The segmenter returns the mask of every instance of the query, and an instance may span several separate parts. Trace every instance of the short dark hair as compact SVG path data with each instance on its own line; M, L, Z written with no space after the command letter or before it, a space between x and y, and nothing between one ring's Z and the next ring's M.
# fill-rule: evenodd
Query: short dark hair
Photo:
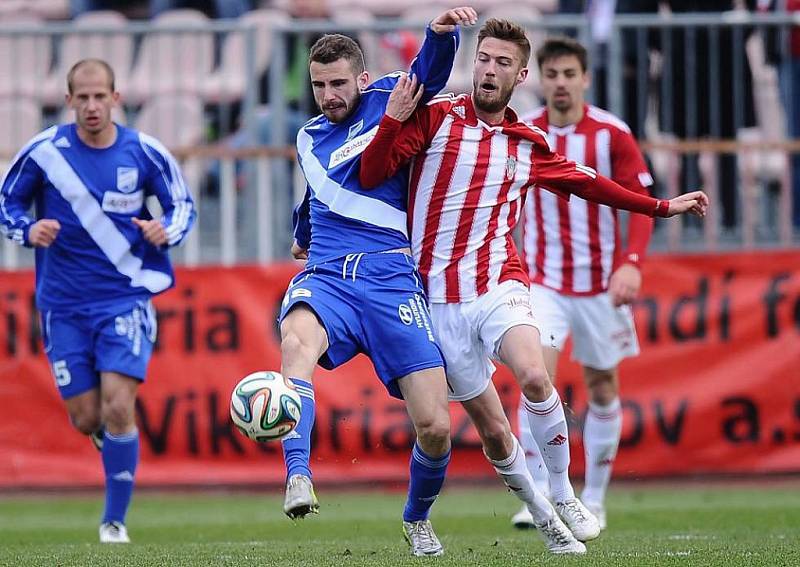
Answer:
M565 56L576 56L584 73L588 70L588 56L586 48L579 42L572 38L565 36L555 36L547 39L536 52L537 63L540 70L545 62L554 59Z
M523 27L509 20L493 18L489 18L481 28L478 35L478 46L479 48L483 40L489 37L505 41L511 42L517 45L521 53L523 66L527 66L530 57L531 49L530 43Z
M87 58L77 62L69 69L67 76L67 85L69 95L73 94L74 88L74 76L81 67L88 65L95 65L101 67L107 74L111 91L115 92L115 75L113 70L107 62L103 60L95 58Z
M355 75L359 75L365 71L364 55L357 43L352 38L339 34L326 34L316 41L312 47L310 53L309 62L316 62L324 64L332 63L341 59L346 59L350 64Z

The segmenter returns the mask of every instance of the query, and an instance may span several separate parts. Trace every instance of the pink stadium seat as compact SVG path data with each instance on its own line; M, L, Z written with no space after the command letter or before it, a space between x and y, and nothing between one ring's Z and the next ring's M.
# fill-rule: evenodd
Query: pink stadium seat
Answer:
M226 37L223 46L220 66L203 84L203 96L205 100L216 103L229 103L241 99L247 84L246 70L247 54L246 34L242 32L231 32ZM288 15L283 11L267 9L249 11L238 20L241 24L255 28L255 57L254 80L258 80L270 64L273 37L272 30L275 25L289 20Z
M154 30L144 37L137 62L133 71L126 99L136 105L153 96L172 93L202 93L213 66L213 35L207 28L208 18L198 10L182 9L165 12L153 20ZM175 27L189 28L189 31L168 31Z
M127 24L127 20L121 13L113 11L95 11L82 14L74 20L75 32L65 35L59 47L59 64L43 85L42 101L47 105L56 106L62 103L66 89L66 75L74 63L84 58L100 58L109 63L115 72L115 87L124 97L128 84L133 54L133 38L122 30ZM118 33L92 31L100 28L107 30L120 28Z
M202 101L197 94L175 94L156 97L146 102L142 107L135 121L135 126L138 130L155 137L169 148L182 148L198 144L203 141L205 126Z
M5 15L0 22L0 79L0 97L16 95L38 98L51 62L50 40L48 35L34 33L41 25L41 19L28 15ZM31 33L26 33L22 35L4 35L3 31L18 30L23 27L31 29Z
M0 174L4 171L6 163L36 134L42 129L42 113L39 104L33 100L19 97L0 99L0 160L3 164L0 168Z

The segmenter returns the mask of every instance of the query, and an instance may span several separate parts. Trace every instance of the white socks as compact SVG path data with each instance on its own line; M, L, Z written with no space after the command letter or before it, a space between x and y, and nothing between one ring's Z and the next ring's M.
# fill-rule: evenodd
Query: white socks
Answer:
M547 522L553 517L554 509L548 500L537 488L527 466L524 453L517 439L512 435L513 445L511 455L507 458L500 461L488 460L494 467L497 473L514 495L526 504L533 517L536 524L541 524Z
M616 455L620 439L622 426L622 412L619 398L615 398L610 404L603 406L590 402L584 427L584 445L586 460L586 483L582 495L582 500L592 503L599 504L603 503L611 474L613 461Z
M525 454L528 469L533 479L537 489L546 497L550 499L550 483L549 474L539 449L530 431L528 415L524 402L524 398L521 397L518 407L519 442Z
M568 471L570 461L568 431L563 407L557 390L553 389L551 395L545 400L541 402L533 402L523 397L523 403L532 435L543 457L550 476L551 497L554 502L561 502L574 498L574 492L569 480Z

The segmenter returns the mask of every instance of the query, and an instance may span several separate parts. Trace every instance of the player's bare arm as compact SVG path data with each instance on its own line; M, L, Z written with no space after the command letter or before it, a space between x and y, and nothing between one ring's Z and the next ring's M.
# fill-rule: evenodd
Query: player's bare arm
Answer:
M145 239L150 243L156 246L164 246L167 242L167 236L166 231L161 221L156 219L148 220L139 219L134 217L132 220L135 225L140 228Z
M424 92L424 85L417 83L417 77L404 74L397 82L389 98L385 115L401 122L405 122L411 116Z
M291 255L297 260L305 261L308 260L308 249L301 247L295 240L291 247Z
M28 239L31 245L35 247L49 247L55 240L61 228L59 221L52 219L42 219L32 224L29 232Z
M431 29L434 33L441 34L447 33L455 31L457 25L468 26L477 24L477 12L471 7L458 7L446 11L434 19L430 25Z

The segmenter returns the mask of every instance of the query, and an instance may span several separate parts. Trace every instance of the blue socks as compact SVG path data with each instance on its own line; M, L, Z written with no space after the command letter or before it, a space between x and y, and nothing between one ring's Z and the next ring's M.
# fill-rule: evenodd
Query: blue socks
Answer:
M131 432L116 436L105 431L102 452L102 459L104 467L106 480L106 496L105 509L102 522L119 522L124 524L126 513L130 503L133 489L135 473L139 458L139 431L135 429Z
M296 378L290 378L301 397L301 418L294 432L282 441L285 463L287 470L287 479L296 474L301 474L311 478L310 461L310 454L311 434L315 417L315 404L313 387L311 382Z
M410 522L428 519L429 510L438 496L444 481L448 464L450 459L450 451L438 458L432 458L425 454L415 441L410 462L410 476L408 497L403 514L404 521Z

